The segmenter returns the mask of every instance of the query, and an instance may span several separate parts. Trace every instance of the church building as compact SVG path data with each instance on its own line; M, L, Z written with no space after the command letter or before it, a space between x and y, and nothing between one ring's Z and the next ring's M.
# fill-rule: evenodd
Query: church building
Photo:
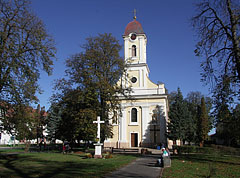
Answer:
M113 127L113 137L105 140L104 147L124 148L139 147L154 147L161 144L167 145L166 130L166 125L168 121L168 117L167 113L168 109L168 104L166 90L164 84L154 84L149 78L150 71L147 62L147 37L141 25L137 20L135 15L134 20L127 24L123 35L124 45L124 58L127 65L127 71L128 77L120 81L123 86L132 88L131 99L123 96L120 97L121 103L121 110L118 114L118 119L113 119L111 123Z

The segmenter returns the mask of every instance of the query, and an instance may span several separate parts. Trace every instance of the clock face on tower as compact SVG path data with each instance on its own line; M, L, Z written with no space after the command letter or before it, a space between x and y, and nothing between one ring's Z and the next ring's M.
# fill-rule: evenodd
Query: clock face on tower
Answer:
M135 40L136 38L136 34L131 34L131 40Z

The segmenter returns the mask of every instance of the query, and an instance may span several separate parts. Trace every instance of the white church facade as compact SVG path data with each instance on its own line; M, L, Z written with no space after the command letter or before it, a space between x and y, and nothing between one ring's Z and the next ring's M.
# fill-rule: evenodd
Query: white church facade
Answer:
M128 77L124 79L121 79L122 85L126 87L131 87L132 90L131 95L131 99L123 96L120 97L121 109L117 119L112 121L113 137L105 140L104 147L124 148L139 147L153 147L162 144L167 145L168 141L166 137L166 125L168 121L168 103L166 90L164 84L154 84L149 78L149 70L147 62L147 37L143 30L142 25L134 17L133 21L127 24L123 37L124 41L124 58L127 65L127 71Z

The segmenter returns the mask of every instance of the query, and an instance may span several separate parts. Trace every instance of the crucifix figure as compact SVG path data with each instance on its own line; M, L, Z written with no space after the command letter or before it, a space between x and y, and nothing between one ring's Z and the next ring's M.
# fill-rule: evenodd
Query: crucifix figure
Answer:
M160 115L158 106L157 105L156 109L153 110L152 121L153 128L154 129L150 128L150 131L153 131L154 143L154 144L158 143L156 142L157 136L157 131L160 131L160 128L156 128L159 124L160 120L159 122L159 115Z
M100 116L98 116L97 119L97 121L93 121L93 123L97 123L98 125L97 133L98 143L100 143L100 124L103 123L104 123L104 121L100 121Z

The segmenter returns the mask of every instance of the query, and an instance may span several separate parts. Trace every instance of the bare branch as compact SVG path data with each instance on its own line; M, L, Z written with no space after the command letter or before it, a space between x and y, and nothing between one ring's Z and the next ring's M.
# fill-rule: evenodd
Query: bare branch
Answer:
M229 82L229 86L232 87L227 91L229 95L227 97L231 98L235 96L236 94L240 95L240 91L238 83L240 83L240 48L239 44L240 38L240 20L239 22L240 7L238 2L233 0L205 0L204 2L197 5L197 15L192 18L193 26L195 28L199 38L199 41L196 46L196 55L204 57L204 60L201 64L203 71L201 74L203 78L202 81L209 82L207 81L212 81L217 85L210 86L215 95L219 91L217 87L223 85L223 74L230 78ZM230 6L233 2L234 7Z

